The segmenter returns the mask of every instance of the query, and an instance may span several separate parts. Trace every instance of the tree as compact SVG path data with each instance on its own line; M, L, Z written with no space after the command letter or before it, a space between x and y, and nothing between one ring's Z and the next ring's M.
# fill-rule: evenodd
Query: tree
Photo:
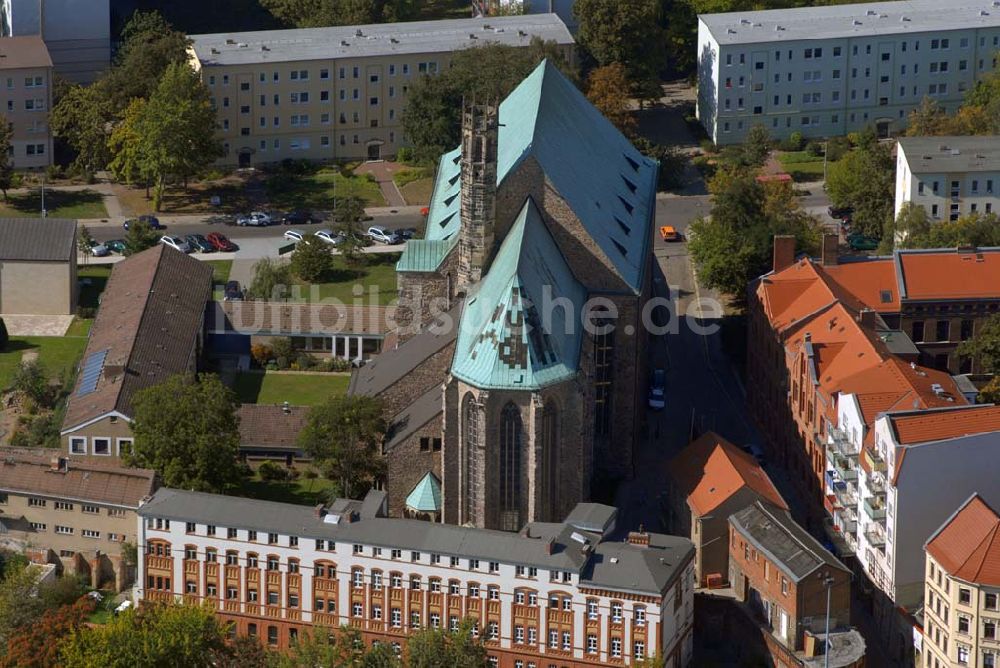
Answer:
M674 189L683 186L685 182L685 174L688 164L688 158L675 146L656 144L641 136L632 137L632 144L644 155L659 162L657 190L662 191Z
M59 653L61 642L72 633L82 628L88 617L95 609L95 602L88 597L82 597L74 603L47 610L41 616L38 620L18 628L8 641L5 655L0 658L0 668L57 668L61 665Z
M762 167L766 162L770 154L771 146L771 138L766 128L760 124L754 124L749 130L744 141L742 148L742 160L744 164L754 167Z
M214 666L218 656L227 653L225 642L226 628L209 607L155 604L121 613L106 624L72 630L61 648L61 665L67 668L132 668L136 666L184 666L193 668Z
M9 334L4 321L1 317L0 320L0 353L6 350L9 344Z
M322 27L326 26L367 24L410 20L416 17L419 0L260 0L260 4L278 19L296 27Z
M212 665L216 668L272 668L277 662L275 653L267 648L256 638L243 635L239 635L231 641L226 649L215 653Z
M847 154L839 161L829 166L826 187L833 204L839 207L849 206L854 209L853 226L866 236L880 240L884 227L891 222L894 212L894 195L895 191L894 162L891 146L865 136L861 141L857 149Z
M1000 376L994 376L980 391L977 398L978 403L987 403L1000 404Z
M65 140L76 154L72 167L83 173L88 175L105 168L110 160L109 140L115 111L103 79L89 86L73 85L59 95L50 115L50 126L54 135Z
M385 464L380 454L379 449L387 428L382 405L378 399L365 396L333 396L324 403L313 407L308 414L306 425L300 433L298 440L300 447L314 458L327 477L339 482L339 492L347 498L359 497L374 482L383 475Z
M129 256L136 254L153 247L158 243L160 237L147 221L140 219L134 219L129 222L129 227L126 233L124 255Z
M44 602L35 594L41 572L40 568L34 565L21 562L10 562L4 572L4 576L0 583L0 648L6 648L11 640L17 636L15 630L23 628L35 623L45 610Z
M123 116L108 138L108 147L112 156L108 166L115 178L130 185L141 182L146 185L148 198L149 179L152 175L148 171L150 164L144 152L145 146L142 134L147 104L145 98L134 98L125 109Z
M80 225L77 234L77 249L78 253L83 255L85 264L88 261L91 254L91 249L95 242L89 230L86 225Z
M6 117L0 114L0 191L2 191L4 201L8 201L8 190L12 187L14 179L14 170L12 156L13 125L7 121Z
M290 283L290 273L289 266L271 258L263 258L254 264L254 275L250 285L247 289L245 296L250 299L261 300L280 300L287 297Z
M572 80L576 78L575 70L567 63L558 45L535 38L527 48L493 44L458 51L452 57L451 67L437 75L420 77L410 87L402 117L402 126L408 141L412 144L414 161L421 163L435 162L441 154L456 147L460 141L462 99L500 102L544 59L548 59Z
M926 136L947 135L952 133L953 125L945 110L934 100L928 97L924 97L920 105L909 113L906 132L906 136Z
M626 136L634 135L636 123L628 104L630 93L625 68L619 63L613 63L608 65L596 68L591 72L588 81L587 96L591 103Z
M665 33L659 22L659 2L655 0L577 0L574 6L574 12L579 21L578 39L580 44L600 66L604 66L619 62L624 68L634 96L649 99L654 88L656 97L660 96L658 85L651 88L650 83L658 84L660 70L666 66Z
M201 374L195 379L189 376L175 375L160 383L137 392L133 400L134 416L132 428L134 436L133 448L122 457L128 465L155 469L166 486L210 492L224 492L238 483L240 474L237 464L239 438L237 410L239 405L236 395L213 374Z
M465 619L456 631L447 631L440 629L425 629L411 636L407 643L407 665L411 668L485 668L488 664L486 649L481 640L472 634L473 620Z
M316 282L331 269L333 260L332 247L327 243L314 236L308 235L298 242L291 256L290 267L291 272L302 280L308 283Z
M276 657L275 668L313 668L319 666L335 666L339 668L397 668L402 665L391 646L386 643L381 643L366 649L359 630L345 626L335 630L318 627L301 633L297 642L286 652Z
M880 252L885 253L891 252L895 246L906 247L914 247L910 244L919 244L930 232L931 222L924 207L912 202L905 202L901 207L899 213L894 219L890 218L883 234Z
M156 11L137 11L132 14L121 33L121 44L116 57L115 65L100 81L116 113L124 109L133 99L140 98L150 99L170 65L187 64L187 47L191 43L184 34L176 30Z
M11 382L10 388L40 405L46 405L49 398L49 384L44 370L37 359L21 362L17 367Z
M994 315L978 328L973 338L962 342L956 350L959 355L978 359L980 367L983 373L995 374L1000 372L1000 315Z

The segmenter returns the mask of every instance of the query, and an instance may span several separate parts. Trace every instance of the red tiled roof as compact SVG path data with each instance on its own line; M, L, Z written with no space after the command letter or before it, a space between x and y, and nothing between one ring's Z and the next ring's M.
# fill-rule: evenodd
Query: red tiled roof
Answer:
M890 357L880 364L845 379L840 383L839 392L853 394L857 397L865 423L871 425L878 414L891 410L906 410L951 407L968 404L965 397L958 389L950 375L944 372L919 366L913 366L897 358ZM943 389L939 395L931 388L937 384Z
M787 511L787 505L764 470L756 462L753 457L713 432L707 432L690 444L671 460L668 469L693 510L700 515L708 514L744 487L748 487L763 499Z
M822 267L821 271L843 291L868 308L881 312L898 312L900 308L900 298L895 271L895 266L891 258L880 258L866 261L848 262L836 265Z
M996 431L1000 431L1000 406L985 405L972 405L950 410L942 410L889 416L897 441L901 445L910 445Z
M949 574L967 582L1000 587L1000 517L976 493L927 541L926 550Z
M59 458L60 452L52 451L52 457L8 449L2 449L0 453L0 490L90 502L132 507L138 507L140 500L154 492L157 486L155 472L147 469L122 467L110 462L94 462L61 458L66 463L64 468L54 467L52 459Z
M897 254L901 274L905 289L904 294L907 299L916 300L994 298L1000 295L1000 251L992 250L966 252L954 250L943 250L934 252L902 252Z

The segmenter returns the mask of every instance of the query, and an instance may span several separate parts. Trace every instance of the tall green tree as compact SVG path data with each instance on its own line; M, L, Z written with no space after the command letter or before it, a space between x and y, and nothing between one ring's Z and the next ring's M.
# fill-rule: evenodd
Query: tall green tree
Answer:
M61 665L59 653L61 642L73 632L81 629L96 606L92 598L83 597L74 603L48 609L36 620L15 630L6 647L6 654L0 653L0 668L57 668Z
M307 283L312 283L316 282L331 269L333 262L332 246L312 235L308 235L298 242L291 256L290 265L291 272Z
M587 80L587 96L589 101L625 135L630 136L634 134L636 126L636 122L628 103L630 94L625 68L619 63L613 63L608 65L596 68L591 72Z
M299 434L298 443L303 450L314 458L327 477L337 482L340 494L352 499L359 497L384 475L385 463L379 450L387 429L381 402L375 398L357 395L331 397L324 403L313 407L309 413L306 425Z
M226 653L226 627L208 607L173 605L149 605L137 610L129 610L113 618L105 624L73 630L62 646L61 659L63 668L133 668L137 666L184 666L194 668L215 666L217 655Z
M744 164L754 167L762 167L766 162L771 150L771 140L768 130L761 124L755 124L749 130L743 144L741 157Z
M114 65L102 79L102 86L117 111L123 110L135 98L150 98L169 66L175 64L185 64L187 60L187 49L190 43L186 35L176 30L157 11L142 11L136 10L121 31L121 43Z
M582 46L601 67L617 62L624 66L634 96L645 99L659 97L659 74L666 66L666 36L659 19L660 4L658 0L576 0L574 12L579 22L578 39Z
M0 585L0 652L5 652L9 642L15 637L17 629L28 626L36 622L45 610L45 603L36 594L41 571L39 567L22 562L12 563L5 570Z
M909 113L907 124L906 136L934 136L951 134L953 130L953 123L944 109L932 98L924 97L919 106Z
M129 227L126 233L124 255L129 256L136 254L153 247L158 243L160 236L145 220L137 219L129 221Z
M486 668L488 664L486 648L480 639L472 635L472 619L466 619L455 632L441 629L425 629L411 636L407 643L407 665L411 668Z
M147 197L151 173L148 171L151 165L144 151L146 147L143 136L145 117L147 106L145 98L134 98L129 104L108 139L108 147L112 156L108 167L117 180L130 185L143 182L147 187Z
M264 258L254 263L254 273L251 283L246 289L245 297L249 299L262 300L280 300L287 297L291 280L289 266L272 258Z
M567 63L558 44L534 38L528 48L496 44L461 50L453 55L450 67L438 74L421 77L410 87L402 117L402 126L407 139L414 148L414 161L428 163L436 161L442 153L454 149L460 141L462 99L483 101L492 100L499 102L505 97L544 59L549 59L574 81L577 75L573 67Z
M962 342L957 349L958 355L971 357L977 359L983 373L995 374L1000 372L1000 315L993 315L983 324L978 327L973 338Z
M123 454L127 465L150 468L157 472L166 486L210 492L224 492L238 483L241 474L237 465L239 441L237 409L239 405L236 395L213 374L201 374L195 379L189 376L175 375L160 383L137 392L133 401L134 410L133 431L135 440L131 451Z
M276 657L275 668L314 668L318 666L335 666L339 668L401 668L402 664L389 644L383 643L367 648L358 629L343 626L338 629L329 629L318 627L300 634L298 641L287 651Z
M826 187L832 202L838 207L850 206L855 210L852 217L854 227L868 237L880 239L886 226L890 224L894 213L895 181L894 171L895 163L890 145L866 137L856 150L850 152L837 162L829 166Z
M88 86L73 85L66 89L57 98L50 115L50 125L54 135L64 140L75 153L73 167L86 175L106 168L110 160L109 140L116 111L102 79Z
M7 121L6 117L0 114L0 191L3 195L4 201L8 200L8 190L12 187L14 178L14 171L12 155L13 125Z

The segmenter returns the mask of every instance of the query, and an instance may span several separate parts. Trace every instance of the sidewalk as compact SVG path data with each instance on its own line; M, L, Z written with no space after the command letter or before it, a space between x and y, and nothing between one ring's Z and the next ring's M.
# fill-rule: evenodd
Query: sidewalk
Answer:
M397 163L386 161L364 162L354 170L356 174L363 174L370 173L375 177L383 196L390 207L400 207L406 205L406 201L393 179L393 173L405 167Z

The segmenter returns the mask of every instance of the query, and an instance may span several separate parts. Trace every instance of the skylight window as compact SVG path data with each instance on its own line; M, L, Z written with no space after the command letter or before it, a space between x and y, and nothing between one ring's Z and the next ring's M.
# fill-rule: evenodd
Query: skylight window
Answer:
M634 210L634 205L633 205L621 196L618 196L618 198L625 208L630 216Z

